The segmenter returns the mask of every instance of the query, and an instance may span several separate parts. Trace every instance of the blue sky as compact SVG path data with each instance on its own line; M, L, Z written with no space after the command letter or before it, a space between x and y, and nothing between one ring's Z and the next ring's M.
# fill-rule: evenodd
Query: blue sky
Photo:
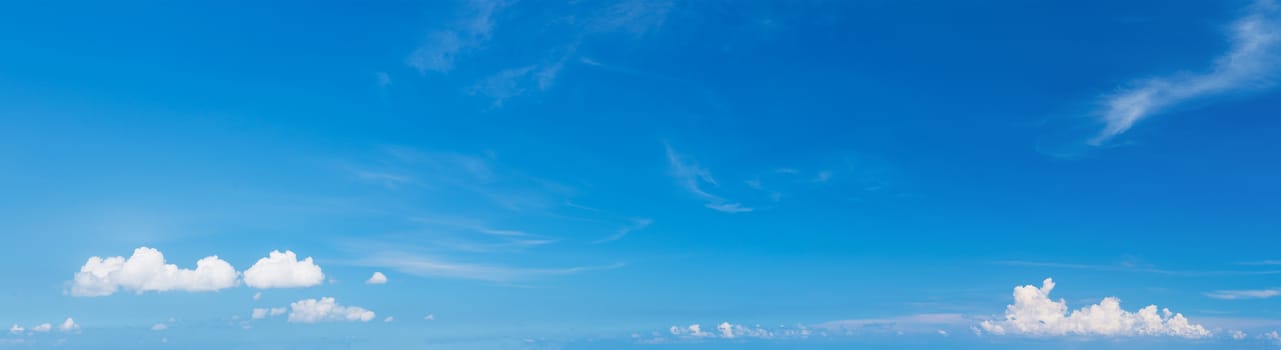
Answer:
M601 1L539 2L472 0L349 4L327 2L111 3L12 2L0 9L0 234L0 326L0 349L371 349L398 348L498 349L974 349L1077 348L1281 349L1281 254L1276 250L1281 227L1281 98L1281 4L1271 1L728 2Z

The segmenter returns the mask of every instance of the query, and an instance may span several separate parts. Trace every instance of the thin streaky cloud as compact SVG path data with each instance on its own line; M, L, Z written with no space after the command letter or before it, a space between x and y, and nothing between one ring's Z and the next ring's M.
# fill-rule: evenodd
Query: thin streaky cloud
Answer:
M1278 44L1281 40L1281 15L1274 0L1259 0L1247 9L1247 14L1231 25L1229 38L1230 49L1216 59L1213 65L1207 72L1196 74L1176 74L1144 80L1136 83L1134 87L1122 91L1105 99L1101 118L1106 125L1089 143L1097 146L1130 129L1136 123L1151 116L1162 113L1184 102L1236 92L1256 90L1273 86L1278 70Z
M422 224L460 229L493 236L514 237L530 237L539 236L521 230L493 228L480 221L456 218L438 217L416 217L411 220Z
M390 189L395 189L402 185L415 183L414 179L410 177L402 175L390 173L361 170L354 170L355 174L359 179L364 181L380 183L384 186Z
M1178 276L1245 276L1274 275L1281 274L1281 270L1265 270L1257 271L1235 270L1169 270L1156 268L1119 265L1102 265L1044 262L1008 260L994 262L998 264L1013 266L1038 267L1119 272L1126 272L1149 273Z
M731 213L737 213L750 212L754 210L754 208L744 206L740 203L709 203L705 205L707 208L722 212Z
M649 226L653 221L652 219L644 218L634 219L632 225L621 228L614 234L610 236L593 242L599 244L614 241L621 239L632 232L641 230Z
M458 20L448 28L432 32L428 37L406 60L406 64L422 73L432 71L442 73L446 73L453 70L457 57L481 46L491 38L495 25L494 15L510 4L506 1L496 0L472 0L467 1Z
M406 274L422 277L431 277L476 280L495 282L508 282L575 274L585 272L615 269L623 267L622 263L597 266L583 266L563 268L530 268L483 264L463 263L449 261L430 256L396 252L380 253L355 262L352 265L390 268Z
M705 201L705 207L721 212L732 213L750 212L755 209L711 193L704 189L704 185L715 187L719 185L717 181L706 168L701 167L698 163L691 158L675 151L670 145L665 143L665 148L671 175L682 188Z
M856 332L868 330L892 329L903 331L911 331L932 330L942 326L955 326L972 325L977 321L977 317L956 313L926 313L891 317L836 320L815 325L814 328L836 331L851 331Z
M1222 290L1204 293L1206 296L1211 298L1225 300L1256 299L1266 299L1281 296L1281 288L1271 288L1273 289L1249 290Z
M1264 260L1260 261L1254 261L1238 263L1238 265L1257 266L1264 266L1281 265L1281 260Z

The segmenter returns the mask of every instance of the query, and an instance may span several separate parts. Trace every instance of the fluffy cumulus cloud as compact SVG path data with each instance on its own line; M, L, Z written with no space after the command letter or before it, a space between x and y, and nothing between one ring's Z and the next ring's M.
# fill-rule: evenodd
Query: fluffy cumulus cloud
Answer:
M51 331L53 327L50 323L45 323L32 327L31 331L39 333L43 333Z
M17 324L15 324L9 329L9 333L17 335L18 334L22 334L25 330L25 328Z
M985 321L980 324L981 330L994 335L1016 334L1042 336L1080 335L1085 336L1175 336L1189 338L1201 338L1210 336L1211 332L1202 326L1190 323L1182 314L1173 313L1166 309L1159 310L1154 304L1134 312L1124 311L1120 305L1120 300L1114 297L1104 298L1100 303L1069 312L1065 300L1051 300L1049 295L1056 285L1051 279L1046 279L1039 288L1034 285L1017 286L1013 291L1014 304L1007 306L1004 320Z
M71 332L78 331L81 327L71 318L67 318L63 323L59 325L59 330L66 332Z
M75 275L69 293L74 296L103 296L110 295L121 289L141 293L151 291L161 292L168 291L188 291L192 292L215 291L236 286L238 282L238 273L229 263L214 256L206 257L197 261L195 269L183 269L173 264L167 264L163 254L158 250L147 247L140 247L128 258L120 256L103 258L95 256L90 258Z
M387 283L387 277L380 272L374 272L372 276L364 283L369 284L383 284Z
M331 296L319 299L308 299L295 302L290 305L289 322L298 323L311 323L332 321L367 322L375 318L375 312L354 306L343 306L339 304Z
M320 267L314 263L311 256L299 261L295 252L286 250L285 252L275 251L270 252L268 257L260 259L244 273L244 281L247 286L260 289L273 288L285 288L308 287L321 284L324 280L324 275Z

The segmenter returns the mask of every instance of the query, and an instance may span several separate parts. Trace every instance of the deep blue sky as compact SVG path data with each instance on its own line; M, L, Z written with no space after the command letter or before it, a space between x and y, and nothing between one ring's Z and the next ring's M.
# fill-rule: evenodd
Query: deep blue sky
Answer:
M0 337L0 348L375 349L387 348L566 349L1107 348L1263 349L1281 347L1281 297L1281 103L1281 9L1272 1L990 1L979 3L931 1L572 1L567 3L474 0L353 4L333 2L14 2L0 5L0 280L0 324L21 327ZM1067 327L1018 332L1006 315L1014 286L1040 285L1051 277L1069 312L1117 296L1125 318L1152 303L1182 315L1211 334L1191 337L1125 327L1100 332L1067 314ZM120 290L110 295L82 295L77 274L90 257L130 257L138 247L156 248L175 269L195 269L197 260L214 255L234 267L234 284L201 289L192 281L145 271L110 277ZM324 275L291 288L256 288L247 270L275 249L313 258ZM292 302L327 297L377 314L373 319L305 321ZM983 328L984 321L1005 322L1005 335ZM375 271L387 275L387 284L363 283ZM715 328L723 322L744 327L724 334ZM69 316L77 326L58 329Z

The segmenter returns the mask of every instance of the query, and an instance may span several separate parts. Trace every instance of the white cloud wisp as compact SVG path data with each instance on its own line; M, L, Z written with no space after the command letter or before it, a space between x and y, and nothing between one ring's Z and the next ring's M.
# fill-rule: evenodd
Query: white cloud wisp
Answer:
M1248 10L1247 14L1232 24L1230 31L1230 50L1218 57L1209 71L1198 74L1179 74L1140 81L1133 87L1106 98L1102 118L1106 126L1089 143L1093 145L1099 145L1131 128L1138 121L1163 112L1183 102L1235 92L1257 90L1273 86L1280 66L1275 63L1281 56L1277 46L1281 41L1281 12L1274 0L1258 0Z

